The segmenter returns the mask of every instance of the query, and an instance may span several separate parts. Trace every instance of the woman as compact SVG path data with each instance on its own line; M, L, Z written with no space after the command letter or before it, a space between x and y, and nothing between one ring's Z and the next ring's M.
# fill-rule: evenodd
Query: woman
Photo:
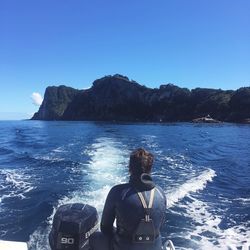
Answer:
M155 185L151 177L151 173L153 162L153 155L145 150L140 148L132 152L130 156L129 167L130 178L129 183L117 185L112 188L109 193L106 200L101 221L101 233L94 234L90 241L91 249L100 250L112 249L117 250L158 250L162 249L162 243L160 229L163 223L166 209L166 198L164 193L161 188ZM116 218L117 229L112 226Z

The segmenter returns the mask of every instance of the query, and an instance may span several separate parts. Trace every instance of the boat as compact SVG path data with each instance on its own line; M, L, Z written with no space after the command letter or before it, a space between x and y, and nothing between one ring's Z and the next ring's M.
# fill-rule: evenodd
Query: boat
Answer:
M193 123L221 123L221 121L214 119L209 115L206 115L208 116L197 118L192 120Z
M49 234L49 243L51 249L61 250L65 249L84 250L89 250L89 239L92 234L97 231L99 227L98 214L96 208L87 204L79 203L71 203L69 204L61 205L57 210L54 216L51 230ZM4 241L0 241L0 250L28 250L28 246L26 242ZM163 250L176 250L171 240L168 240L164 243ZM146 241L151 237L151 233L144 229L144 230L140 236L140 238L145 237Z
M4 241L0 240L0 249L3 250L28 250L28 246L26 242L22 242L8 241ZM163 250L175 250L175 248L173 242L170 240L168 240L164 245Z

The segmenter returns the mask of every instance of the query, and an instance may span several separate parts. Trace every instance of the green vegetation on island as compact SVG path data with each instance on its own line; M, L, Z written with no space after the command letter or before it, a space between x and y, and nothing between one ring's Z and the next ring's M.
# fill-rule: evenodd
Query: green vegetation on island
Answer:
M43 102L38 112L31 118L35 120L85 120L108 121L155 122L161 122L190 121L210 115L215 121L236 122L243 122L248 123L250 120L250 87L244 87L235 91L229 90L198 88L191 90L171 84L162 85L158 88L148 88L124 76L118 74L113 76L106 76L95 81L90 89L82 90L77 90L70 87L62 86L57 87L53 86L46 89Z

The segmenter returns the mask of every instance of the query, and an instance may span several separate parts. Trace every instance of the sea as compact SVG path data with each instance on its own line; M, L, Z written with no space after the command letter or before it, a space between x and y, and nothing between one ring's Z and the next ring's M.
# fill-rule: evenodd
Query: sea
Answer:
M166 212L166 219L162 228L162 235L164 240L171 239L177 249L237 249L248 250L250 243L250 125L237 124L145 123L75 122L53 121L0 121L0 240L27 241L30 250L49 250L48 236L51 227L54 214L60 205L77 202L90 204L96 207L100 217L108 193L112 186L127 182L129 178L128 167L129 155L134 149L142 147L154 154L155 158L154 166L152 175L155 182L162 187L166 195L168 202Z

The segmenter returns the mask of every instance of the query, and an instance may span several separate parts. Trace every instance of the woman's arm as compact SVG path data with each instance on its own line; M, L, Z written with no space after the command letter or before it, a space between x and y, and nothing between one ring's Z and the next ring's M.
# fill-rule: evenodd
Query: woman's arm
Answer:
M113 234L113 225L115 218L115 212L116 194L115 187L113 187L110 191L106 199L101 221L101 230L105 235L112 236Z

